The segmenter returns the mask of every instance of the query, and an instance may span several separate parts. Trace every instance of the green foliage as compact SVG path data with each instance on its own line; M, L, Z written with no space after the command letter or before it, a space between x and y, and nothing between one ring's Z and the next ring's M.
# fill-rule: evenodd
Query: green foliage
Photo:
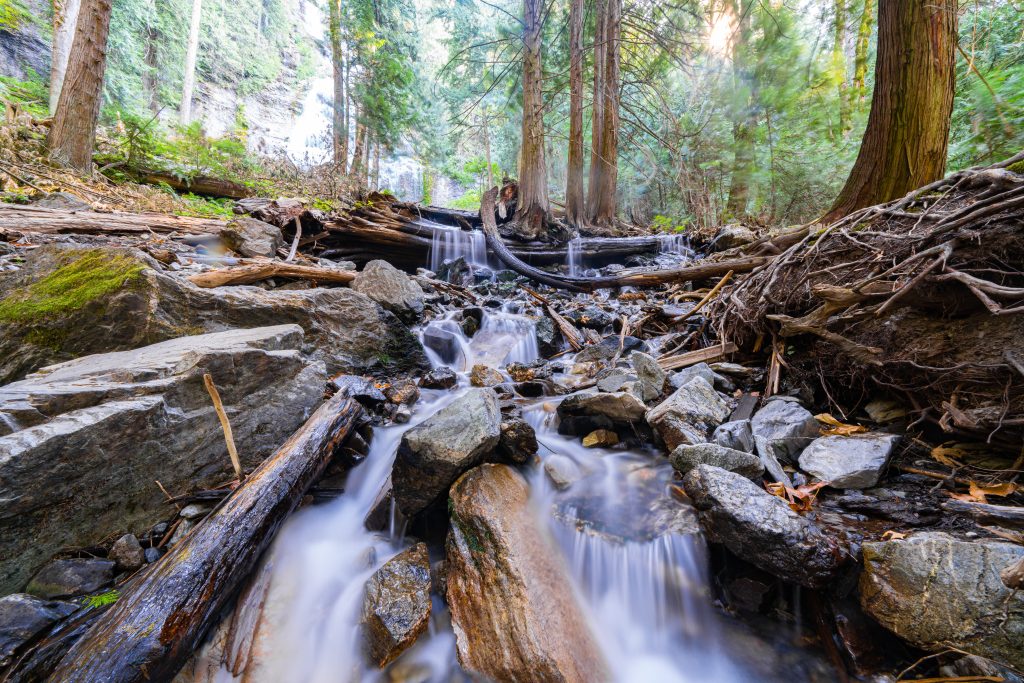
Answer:
M91 608L95 609L112 604L120 598L120 593L115 589L106 592L91 596L86 598L86 604Z
M432 201L432 192L435 178L433 173L429 166L425 166L422 173L423 191L422 203L426 205L430 205Z
M122 288L131 286L139 281L146 265L126 254L111 255L107 250L93 249L73 253L69 260L42 279L10 294L0 302L0 321L11 322L29 322L46 319L79 310L94 301Z
M8 102L19 107L33 116L42 118L48 115L49 86L47 82L39 75L28 68L28 77L25 81L13 77L0 75L0 101Z
M689 226L690 218L685 218L679 221L668 216L659 214L652 217L651 227L652 231L665 234L680 234L686 232Z
M450 202L450 208L466 210L475 210L479 209L481 202L481 198L482 192L478 189L473 189L466 192L458 198Z
M178 215L230 220L234 217L233 208L234 204L233 200L224 198L220 199L202 197L191 193L180 196L187 208L178 212Z
M24 3L19 0L0 0L0 30L12 32L18 29L26 23L32 21L32 15Z

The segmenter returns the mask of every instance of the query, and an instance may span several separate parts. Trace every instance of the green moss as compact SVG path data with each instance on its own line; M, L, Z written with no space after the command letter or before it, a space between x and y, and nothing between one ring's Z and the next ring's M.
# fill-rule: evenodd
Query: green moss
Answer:
M1024 160L1013 163L1007 167L1007 171L1008 170L1015 173L1024 174Z
M106 250L94 249L75 253L71 260L38 281L11 294L0 302L0 321L24 323L43 320L79 310L94 301L125 287L138 283L145 265L127 254L113 254ZM40 340L44 345L51 346L56 340Z
M470 551L476 553L483 552L485 549L479 538L475 533L472 528L461 519L456 512L453 499L449 496L448 503L449 514L453 524L456 526L465 540Z

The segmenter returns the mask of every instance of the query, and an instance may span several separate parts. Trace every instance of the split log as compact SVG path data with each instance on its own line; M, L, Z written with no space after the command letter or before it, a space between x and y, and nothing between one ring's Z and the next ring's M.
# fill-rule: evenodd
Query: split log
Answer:
M221 220L148 213L73 211L7 204L0 204L0 236L30 233L65 234L71 233L92 234L133 235L155 233L167 234L172 233L211 235L218 235L227 223Z
M299 431L259 467L231 497L156 564L93 625L58 663L60 681L71 682L139 683L156 680L171 680L250 572L286 517L296 506L312 483L320 476L335 452L353 429L362 410L354 400L339 394L320 407Z
M156 185L166 185L177 191L218 198L239 199L251 197L253 193L250 188L242 184L218 178L204 176L186 177L180 177L174 174L161 171L140 169L130 174L141 183Z
M988 524L1017 529L1024 529L1024 508L1019 507L962 501L955 499L951 499L941 504L945 510L965 514L981 524Z
M722 344L682 354L657 359L659 366L664 370L676 370L703 362L716 361L738 351L738 347L732 342Z
M238 285L251 284L274 277L285 277L301 279L321 283L348 284L355 278L356 272L317 266L302 265L281 261L236 259L240 264L189 276L190 281L200 287L210 288L228 285Z

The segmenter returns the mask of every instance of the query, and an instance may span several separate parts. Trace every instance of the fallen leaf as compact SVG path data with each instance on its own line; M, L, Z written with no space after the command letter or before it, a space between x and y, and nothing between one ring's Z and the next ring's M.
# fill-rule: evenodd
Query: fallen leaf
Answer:
M905 539L907 534L902 532L898 532L893 530L888 530L882 534L882 540L900 540Z
M986 497L990 495L999 497L1003 497L1011 495L1017 491L1017 485L1013 483L1007 482L996 484L983 485L971 479L969 486L970 495L980 502L987 502Z
M825 435L829 435L848 436L867 432L868 428L858 425L845 424L841 422L828 413L823 413L815 416L816 420L823 424L821 428L821 433Z
M802 485L794 489L777 482L765 484L766 491L785 500L794 512L803 513L811 510L819 490L828 485L828 481Z

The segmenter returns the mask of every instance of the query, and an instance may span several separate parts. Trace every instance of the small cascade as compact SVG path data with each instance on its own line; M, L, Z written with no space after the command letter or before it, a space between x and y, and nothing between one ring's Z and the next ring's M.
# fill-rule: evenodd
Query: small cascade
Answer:
M684 233L658 235L660 246L659 250L661 254L674 254L682 256L688 260L693 258L695 252L691 247L689 237Z
M494 268L488 253L484 233L479 230L465 231L457 227L447 226L431 221L421 220L420 224L430 228L432 232L429 269L435 272L445 263L462 257L468 265L474 268Z
M567 265L570 277L577 277L582 275L582 256L581 252L582 242L582 237L575 237L567 242Z

